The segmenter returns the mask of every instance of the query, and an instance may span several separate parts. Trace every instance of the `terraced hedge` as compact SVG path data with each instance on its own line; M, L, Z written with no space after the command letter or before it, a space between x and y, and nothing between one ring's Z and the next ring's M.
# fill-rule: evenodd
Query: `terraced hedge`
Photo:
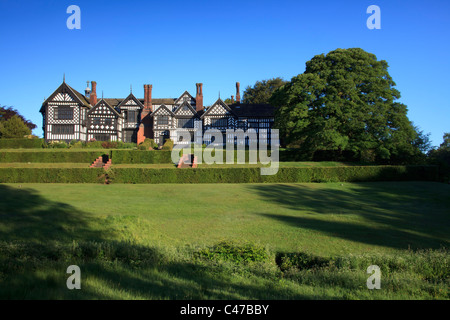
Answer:
M116 183L150 183L154 184L163 183L287 183L310 182L352 182L375 181L438 181L438 168L434 166L353 166L351 167L322 167L300 168L280 168L276 175L262 176L259 168L224 168L172 169L124 168L112 168L106 172L101 168L0 168L0 183L88 183L103 183L107 174L109 182Z
M0 162L5 163L21 162L44 163L62 163L66 162L71 163L91 163L97 158L105 154L108 154L108 150L105 150L105 152L101 151L57 151L53 152L49 151L17 151L12 152L0 151Z
M134 150L110 150L110 154L113 164L139 164L146 163L151 164L168 163L172 163L171 156L171 151L159 150L150 151Z
M8 149L29 148L43 148L43 147L45 143L44 139L0 139L0 149Z
M0 183L105 183L105 171L101 168L0 168Z
M112 168L108 173L111 182L116 183L286 183L309 182L351 182L374 181L410 181L414 180L431 181L437 181L438 171L437 167L430 166L353 166L351 167L323 167L301 168L280 168L276 175L262 176L259 168L209 168L187 169L159 169L137 168Z

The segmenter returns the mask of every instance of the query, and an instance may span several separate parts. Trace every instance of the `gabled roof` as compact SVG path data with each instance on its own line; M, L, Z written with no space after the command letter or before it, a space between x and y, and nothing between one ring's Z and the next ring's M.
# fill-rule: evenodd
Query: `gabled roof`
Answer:
M214 104L207 109L207 111L202 114L201 118L205 117L205 116L209 115L216 105L219 105L223 107L234 116L236 116L236 115L230 107L224 102L219 98Z
M197 112L191 105L191 104L186 101L184 101L181 105L177 107L175 111L174 112L173 111L174 115L178 115L177 114L182 108L186 107L190 109L194 116L197 116Z
M186 91L182 93L178 99L176 99L175 104L181 103L180 102L179 100L186 94L192 99L195 101L197 100L187 91Z
M269 104L234 104L229 106L238 117L274 117L275 113L275 107Z
M123 105L127 103L128 101L132 100L136 102L136 104L142 108L144 108L144 106L139 99L138 99L131 93L130 93L127 98L126 98L119 103L116 107L119 108Z
M53 100L56 95L60 93L68 93L72 95L77 102L86 107L91 108L90 102L89 101L85 96L74 89L67 84L67 83L63 82L48 98L44 101L40 110L41 114L44 110L44 105Z
M151 114L151 116L158 115L159 112L160 114L161 110L163 110L164 109L168 111L171 116L174 116L174 113L168 108L163 104L164 105L162 105L155 111Z
M106 101L103 98L99 100L95 106L88 111L88 114L90 114L96 109L100 106L103 105L107 106L113 113L119 117L123 118L123 116L119 113Z

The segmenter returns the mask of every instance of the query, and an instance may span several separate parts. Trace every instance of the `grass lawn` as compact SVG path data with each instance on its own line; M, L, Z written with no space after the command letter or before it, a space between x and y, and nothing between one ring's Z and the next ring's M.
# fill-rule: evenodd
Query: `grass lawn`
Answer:
M27 162L19 163L21 162L17 162L13 163L0 163L0 168L88 168L90 165L90 163L41 163Z
M349 163L337 162L325 161L323 162L279 162L279 167L328 167L345 166L360 165L356 163ZM259 168L265 166L270 166L270 164L266 165L262 165L261 163L253 164L236 164L238 163L229 164L223 163L225 164L199 164L198 167L201 168L225 168L229 167L242 168L250 168L254 167ZM123 168L176 168L175 164L115 164L113 163L112 167Z
M376 183L271 184L118 185L62 184L0 184L0 298L131 299L348 299L449 299L449 252L437 250L450 245L450 185L429 182L380 182ZM222 241L230 241L237 247L250 242L256 248L263 248L266 255L261 260L245 263L214 255L212 259L203 259L200 254ZM78 264L82 271L82 290L68 290L65 286L66 277L65 268L71 264ZM368 290L365 285L368 276L365 269L371 264L381 265L383 274L381 290ZM280 268L277 259L282 253L306 256L307 267ZM417 251L430 248L438 251ZM316 261L328 261L325 266Z

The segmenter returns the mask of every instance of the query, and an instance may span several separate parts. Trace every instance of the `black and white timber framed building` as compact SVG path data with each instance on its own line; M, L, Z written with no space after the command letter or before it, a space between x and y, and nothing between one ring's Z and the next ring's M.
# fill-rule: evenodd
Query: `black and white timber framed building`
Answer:
M69 142L73 140L88 141L92 140L103 141L120 141L132 143L140 143L146 138L150 138L160 145L170 138L176 143L191 143L176 135L180 130L187 131L191 134L192 142L196 131L202 130L202 134L209 129L216 129L224 134L224 142L226 142L225 131L231 129L240 129L248 133L252 132L258 135L263 131L268 139L274 122L274 108L270 105L264 104L240 104L239 83L236 83L236 101L232 98L233 104L227 104L219 98L216 102L207 108L203 108L203 85L198 82L195 98L187 90L177 98L152 98L152 85L144 85L144 99L139 99L131 93L125 98L102 98L97 101L96 84L95 80L91 82L91 88L87 87L83 95L64 82L43 102L40 111L43 117L43 124L44 140L49 141L64 141ZM210 144L211 138L204 134L203 143ZM245 144L250 143L247 137Z

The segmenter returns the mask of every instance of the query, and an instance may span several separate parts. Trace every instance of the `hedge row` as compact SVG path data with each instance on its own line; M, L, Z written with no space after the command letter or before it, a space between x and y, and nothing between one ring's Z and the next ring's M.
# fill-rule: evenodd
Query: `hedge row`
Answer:
M294 168L280 168L276 175L262 176L259 168L210 168L188 169L158 169L136 168L112 168L106 172L109 181L113 183L150 183L154 184L163 183L286 183L309 182L352 182L375 181L411 181L415 180L428 181L438 181L438 168L434 166L377 166L359 167L353 166L351 167L330 167ZM0 168L0 183L34 183L38 182L49 183L99 183L105 181L105 171L101 168Z
M105 171L101 168L0 168L0 183L105 183Z
M46 144L45 143L44 139L0 139L0 149L8 149L29 148L42 148Z
M113 164L139 164L146 163L150 164L167 163L172 163L171 156L171 151L159 150L152 151L132 150L110 150L110 154Z
M56 152L46 151L38 151L34 152L30 151L16 152L10 152L0 151L0 162L3 163L24 162L41 163L91 163L97 158L105 154L105 152L99 151L60 151Z
M436 181L438 177L438 167L429 166L353 166L351 167L330 167L294 168L280 168L276 175L262 176L259 168L209 168L187 169L157 169L135 168L112 168L108 173L110 181L114 183L150 183L154 184L161 183L286 183L309 182L351 182L374 181L410 181L414 180L431 181Z

